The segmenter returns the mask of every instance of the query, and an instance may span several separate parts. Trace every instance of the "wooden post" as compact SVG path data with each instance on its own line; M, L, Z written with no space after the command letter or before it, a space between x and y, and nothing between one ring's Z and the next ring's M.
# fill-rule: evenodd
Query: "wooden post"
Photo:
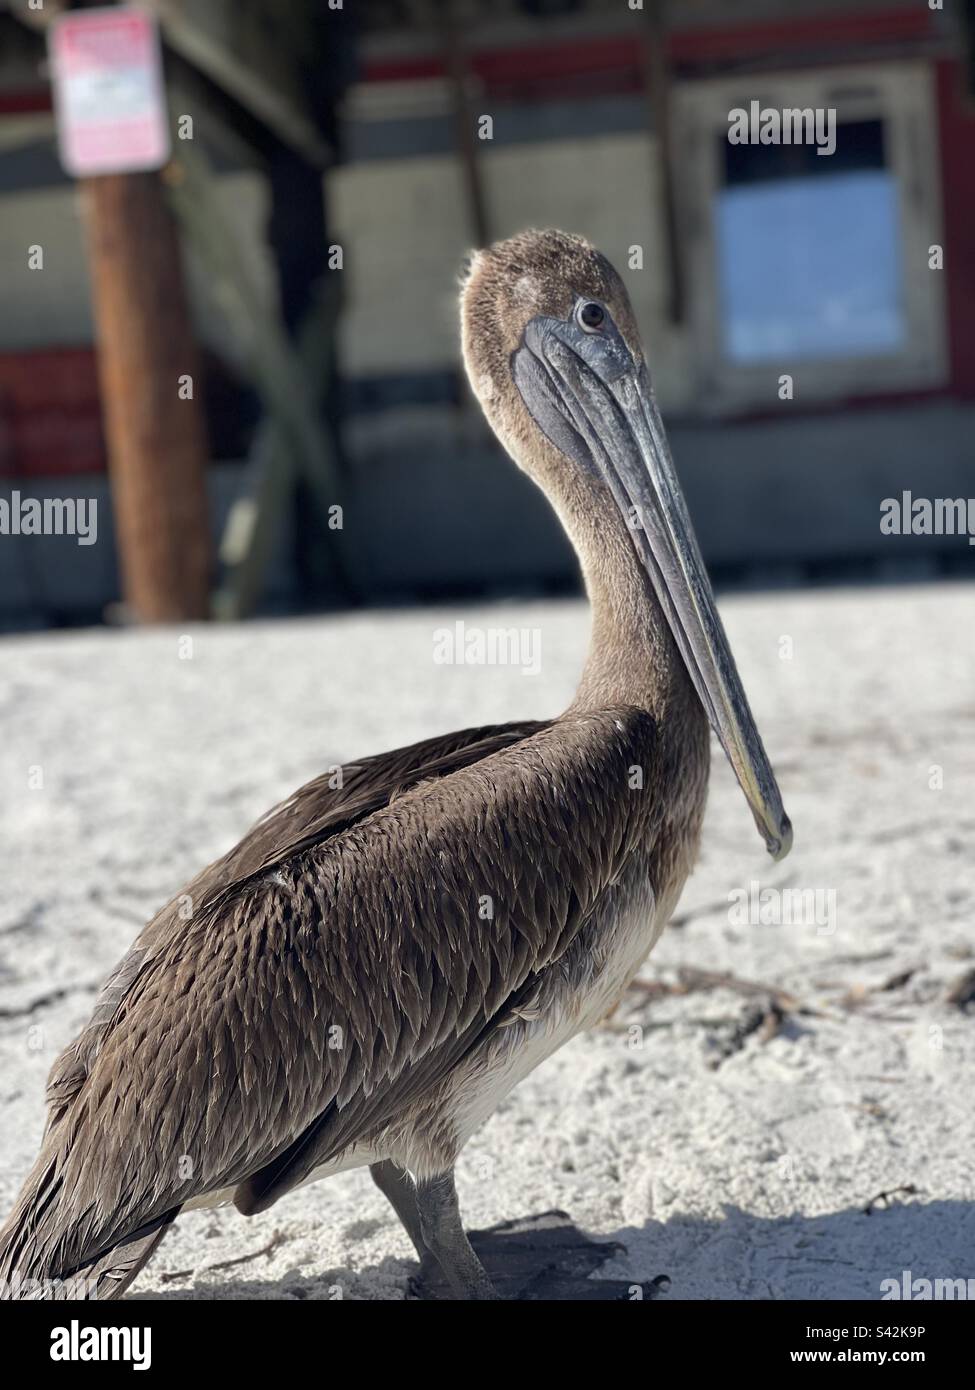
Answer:
M460 158L469 212L470 230L477 248L486 247L491 240L489 218L479 162L479 141L474 129L475 117L469 98L470 64L451 0L440 0L437 9L451 96L456 148Z
M82 179L97 334L100 382L108 446L115 524L125 604L135 621L173 622L206 618L209 610L209 537L205 483L207 448L199 393L202 382L186 301L177 232L158 174L136 173Z
M685 312L684 270L678 224L675 169L671 113L671 81L667 50L667 30L663 0L650 0L646 10L647 27L644 48L645 87L648 110L659 148L665 243L667 262L667 307L669 320L676 325L683 321Z

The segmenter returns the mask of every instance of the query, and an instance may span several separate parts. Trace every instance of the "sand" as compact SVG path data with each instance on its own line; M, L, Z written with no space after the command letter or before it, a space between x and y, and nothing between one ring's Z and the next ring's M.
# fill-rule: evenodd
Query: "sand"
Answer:
M728 767L716 752L702 856L671 925L624 1004L607 1026L574 1040L519 1087L461 1156L457 1179L467 1222L475 1228L559 1206L590 1236L626 1246L599 1274L638 1283L666 1273L672 1299L880 1298L888 1278L975 1278L975 1017L949 995L975 963L975 605L963 585L732 597L721 608L797 833L794 855L777 867L768 860ZM2 898L0 902L0 1206L8 1208L37 1148L47 1067L88 1015L96 988L148 915L270 805L327 765L456 727L556 712L572 692L589 627L584 604L547 601L203 628L11 637L0 642ZM185 1216L130 1291L129 1298L404 1298L413 1262L407 1239L366 1172L348 1173L300 1191L251 1221L227 1210ZM436 664L437 629L526 628L541 640L540 669ZM727 973L763 988L717 986L699 972Z

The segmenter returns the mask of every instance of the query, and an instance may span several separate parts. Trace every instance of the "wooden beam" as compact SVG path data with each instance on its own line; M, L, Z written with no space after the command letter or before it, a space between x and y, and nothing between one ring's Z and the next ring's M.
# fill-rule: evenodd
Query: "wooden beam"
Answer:
M677 201L671 113L671 83L668 57L666 24L663 0L648 0L645 12L647 23L644 48L645 60L645 86L650 123L658 145L661 175L660 182L663 198L664 235L667 261L667 308L669 320L676 325L683 321L685 309L684 269L678 224Z
M286 334L278 314L254 286L238 247L234 230L217 195L213 176L199 142L174 142L174 158L165 172L169 197L192 248L206 270L211 290L247 360L270 420L255 443L241 500L232 510L221 551L230 572L216 599L217 617L241 617L251 609L259 593L276 530L299 475L306 479L321 516L327 521L330 507L342 505L342 487L330 442L308 381L309 374ZM351 588L345 566L342 532L331 530L334 541L328 555L337 594L347 595ZM321 323L313 314L302 337L307 355L322 351L314 336Z
M456 151L461 163L468 208L471 235L477 248L485 247L491 240L490 227L479 158L479 142L475 129L475 114L470 99L472 72L464 40L451 0L437 0L437 15L450 89Z
M143 5L159 19L165 42L214 81L305 159L323 169L331 163L332 150L320 134L308 107L297 63L301 34L301 11L292 4L240 5L237 0L210 0L205 4L188 4L183 0L143 0ZM269 42L269 25L276 39Z
M134 619L145 622L175 622L206 618L209 610L209 539L205 477L207 453L201 403L199 364L186 301L176 228L157 173L134 173L81 180L95 313L99 369L114 513L125 605ZM192 381L192 397L187 395L186 381Z

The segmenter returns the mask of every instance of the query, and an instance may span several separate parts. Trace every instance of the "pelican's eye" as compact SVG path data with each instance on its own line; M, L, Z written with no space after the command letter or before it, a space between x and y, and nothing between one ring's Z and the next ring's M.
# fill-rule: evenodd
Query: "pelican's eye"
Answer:
M577 314L578 320L583 329L588 332L597 332L603 325L607 315L602 305L593 301L582 303Z

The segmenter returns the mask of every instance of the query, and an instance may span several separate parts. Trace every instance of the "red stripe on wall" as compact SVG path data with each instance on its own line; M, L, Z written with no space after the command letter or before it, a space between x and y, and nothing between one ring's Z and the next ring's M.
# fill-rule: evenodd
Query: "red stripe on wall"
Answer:
M0 478L99 472L105 471L105 457L96 356L92 347L0 352Z
M53 107L50 87L38 88L0 93L0 117L33 114L50 111Z
M779 55L785 58L809 48L821 53L835 48L855 48L916 41L935 34L933 18L926 5L920 2L916 9L886 11L674 31L669 35L668 49L671 62L679 68ZM593 36L565 42L547 42L508 49L471 51L467 57L473 71L488 85L518 82L543 82L604 71L625 71L643 66L639 43L641 31L635 22L632 35L605 37ZM437 52L400 58L375 58L364 62L363 79L378 82L433 79L445 76L444 60Z

